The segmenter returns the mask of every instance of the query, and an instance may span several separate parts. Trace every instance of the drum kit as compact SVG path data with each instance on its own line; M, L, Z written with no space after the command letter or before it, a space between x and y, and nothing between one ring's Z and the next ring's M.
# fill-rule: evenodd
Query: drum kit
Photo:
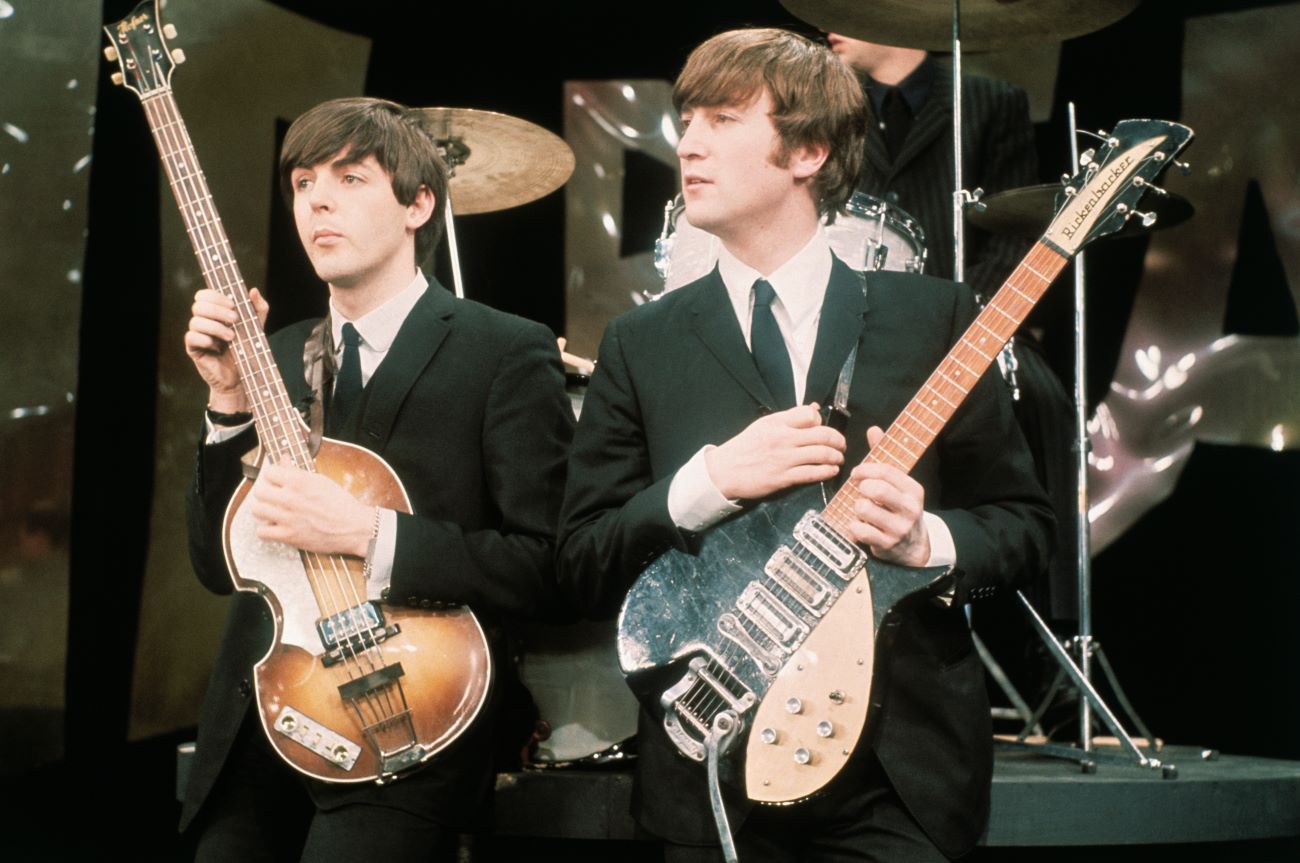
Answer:
M1139 0L1095 0L1082 10L1065 0L889 0L867 4L852 0L781 0L791 13L820 29L892 45L953 52L954 229L956 278L961 279L963 264L963 226L966 220L988 231L1027 237L1039 237L1056 210L1059 186L1052 184L1001 191L982 200L962 187L960 80L962 49L986 50L1072 38L1115 22L1133 10ZM536 700L541 719L534 763L540 766L603 764L627 758L626 739L635 734L637 706L618 673L612 624L585 624L574 627L535 626L526 632L521 676ZM494 112L456 108L428 108L420 111L450 170L449 200L445 203L449 251L457 296L463 296L452 216L503 210L535 200L561 187L574 169L574 154L560 137L527 121ZM926 263L926 237L917 219L894 204L859 192L823 228L835 254L856 270L922 272ZM1087 539L1080 539L1080 634L1063 647L1026 601L1021 598L1059 664L1084 695L1080 700L1081 741L1054 754L1085 761L1095 757L1088 727L1094 709L1122 742L1129 738L1089 682L1088 659L1097 648L1090 635ZM720 240L690 223L680 195L665 204L662 233L655 245L653 262L664 288L644 298L650 302L707 274L717 263ZM566 353L560 339L561 356L569 367L568 386L575 414L580 412L586 380L596 367L592 361ZM1191 204L1172 194L1158 198L1151 214L1158 228L1171 227L1192 217ZM1123 234L1150 230L1152 219L1132 220ZM1075 406L1084 404L1081 346ZM1130 763L1150 766L1129 740ZM1082 304L1081 283L1076 290L1076 301ZM1086 486L1078 497L1086 507ZM1079 483L1087 482L1084 462Z

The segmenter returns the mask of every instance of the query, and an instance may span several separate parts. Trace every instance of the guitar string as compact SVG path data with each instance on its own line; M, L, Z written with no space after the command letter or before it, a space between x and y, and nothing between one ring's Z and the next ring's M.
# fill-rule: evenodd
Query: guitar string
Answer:
M345 572L341 576L336 558L331 565L336 586L345 583L353 589L353 602L345 608L337 599L337 595L346 595L345 591L332 591L328 571L323 567L317 566L314 573L317 577L313 580L308 572L309 581L313 581L313 587L318 596L318 604L327 606L328 616L335 617L345 613L348 625L354 633L361 629L356 609L360 602L360 597L356 595L355 586ZM341 652L345 668L350 679L362 674L361 664L358 659L356 673L353 673L351 658L359 654L367 659L372 670L385 665L382 654L373 646L359 651L353 646L351 650ZM276 383L271 377L273 370L268 366L271 361L267 355L259 325L254 332L254 355L261 363L260 368L254 368L252 377L259 380L259 386ZM281 444L290 444L290 452L296 462L306 469L314 468L314 464L301 445L301 435L287 433L281 440ZM276 405L273 417L283 429L286 425L291 431L300 419L288 405ZM228 239L218 234L215 243L208 243L226 252L225 259L233 268L234 258L229 252ZM383 717L384 711L382 705L371 705L377 718ZM243 320L250 322L256 319L248 307ZM334 598L322 602L320 586L326 588L323 592ZM246 297L243 291L233 291L237 302ZM279 386L274 386L264 394L269 395L274 391L278 394L283 393ZM177 115L175 127L184 132L184 127ZM208 223L219 224L214 210ZM210 194L197 197L202 201L211 201ZM182 154L192 151L192 145L181 150ZM293 443L300 444L297 448L300 452L293 452ZM392 705L390 701L388 708L390 714ZM190 171L188 175L193 176L195 172ZM239 286L233 284L232 289ZM237 270L234 275L238 278Z
M907 473L917 463L1020 325L1068 262L1070 256L1061 255L1040 240L1011 274L989 304L977 316L909 405L891 425L886 435L863 462L890 460ZM841 534L848 534L846 528L860 490L846 483L822 513ZM713 710L727 703L711 685L699 680L681 701L689 708ZM940 420L938 428L932 428L909 410L914 405L932 413ZM986 354L976 345L986 343L986 336L978 336L977 329L993 335L1000 344L994 353ZM733 659L735 641L724 636L721 651L715 652L729 661ZM946 404L940 407L932 400L929 408L920 399L928 391ZM1010 326L993 322L994 315L1000 315L1011 322ZM922 443L919 453L906 445L911 439ZM956 382L964 373L969 376L969 385L964 387ZM782 604L800 618L804 615L782 599ZM747 617L738 600L736 610L742 618ZM714 654L707 658L707 667L715 667ZM1132 184L1131 175L1121 183L1126 189ZM707 690L718 697L699 696ZM1148 155L1142 162L1159 161ZM918 435L915 426L920 426L925 433ZM763 583L762 576L754 582Z
M899 415L884 438L863 462L878 461L888 458L904 471L910 471L970 391L954 380L964 373L972 377L971 389L997 356L980 351L974 338L979 328L989 332L994 314L1003 314L1001 306L1013 307L1009 316L1019 320L1004 333L994 331L1004 344L1067 261L1040 243L1034 247L989 303L999 305L998 309L985 308L960 338L913 400L916 405L927 390L935 394L946 403L936 414L941 422L937 429L932 429L910 414L911 404ZM715 711L730 707L730 702L711 685L701 679L681 701L687 709L708 721ZM852 519L854 502L862 494L850 483L846 483L822 513L850 543L846 526ZM738 651L749 653L724 634L720 650L713 651L706 664L724 687L728 669L717 669L718 660L732 666ZM909 437L923 442L922 450L917 453L900 441ZM800 620L804 613L783 600L782 605ZM750 618L737 606L737 618L744 625ZM1035 264L1053 272L1050 279L1035 269ZM924 436L908 426L909 419L925 431ZM816 621L804 620L806 626L815 627ZM1025 304L1021 309L1013 308L1016 301ZM1025 280L1029 284L1017 285L1017 279ZM843 593L837 589L836 600Z
M368 646L361 631L363 621L358 621L359 610L365 601L345 561L339 555L329 555L330 573L348 605L347 610L340 612L347 617L353 640L357 638L361 647L360 653L366 657L372 672L388 667L378 641L373 638ZM394 717L390 686L385 686L374 696L375 690L366 690L365 694L377 721L386 721ZM321 556L315 555L318 565Z
M158 96L143 100L155 141L168 169L169 183L188 222L187 231L204 275L217 282L215 288L235 300L240 317L235 328L251 339L251 351L247 354L237 346L231 351L243 377L261 387L271 382L266 370L267 354L261 342L264 338L247 294L239 289L243 281L211 201L184 125L170 93L165 91ZM250 399L263 428L284 426L283 405L275 405L276 401L288 401L282 389L272 386L261 393L271 401L273 411L262 400ZM268 434L268 452L273 455L283 453L304 468L312 463L306 452L294 452L293 442L300 435L284 435L279 438ZM321 605L320 579L313 579L310 570L306 575ZM350 678L355 677L345 650L344 665ZM356 619L353 611L350 622L355 627Z

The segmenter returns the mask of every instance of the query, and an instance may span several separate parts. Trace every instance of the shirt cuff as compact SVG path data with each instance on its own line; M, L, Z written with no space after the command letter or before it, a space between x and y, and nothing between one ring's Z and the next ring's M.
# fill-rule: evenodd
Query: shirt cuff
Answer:
M368 600L379 601L390 586L395 558L395 552L397 528L397 511L380 507L378 511L379 517L379 527L373 546L373 551L369 559L369 574L366 591Z
M930 547L930 556L925 565L929 567L943 566L951 568L956 562L956 555L955 544L950 530L941 517L927 511L922 514L928 534Z
M670 518L679 529L690 532L698 532L711 526L726 517L743 509L738 503L727 498L719 491L709 476L705 459L706 453L715 448L711 445L701 448L674 476L669 487L667 503Z
M922 514L928 534L931 552L925 566L932 567L941 566L951 570L956 561L955 544L949 528L940 517L927 511ZM950 584L947 590L935 596L934 600L942 606L951 607L955 597L955 584Z
M205 416L204 420L206 431L204 441L205 445L212 445L221 443L234 438L253 425L253 420L236 426L218 426L212 423L210 419Z

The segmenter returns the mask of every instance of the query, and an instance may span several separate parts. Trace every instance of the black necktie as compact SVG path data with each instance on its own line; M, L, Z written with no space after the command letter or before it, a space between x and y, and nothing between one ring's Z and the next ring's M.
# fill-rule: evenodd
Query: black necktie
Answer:
M343 426L358 402L362 387L359 353L360 337L352 323L344 323L342 327L343 354L330 407L329 424L331 433L337 433Z
M899 88L895 87L887 87L882 102L880 124L887 150L891 159L895 158L900 150L912 123L912 114Z
M795 392L792 367L785 343L772 312L771 304L775 297L774 289L767 281L760 279L753 284L754 304L751 323L751 350L760 375L774 399L778 408L783 409L795 406Z

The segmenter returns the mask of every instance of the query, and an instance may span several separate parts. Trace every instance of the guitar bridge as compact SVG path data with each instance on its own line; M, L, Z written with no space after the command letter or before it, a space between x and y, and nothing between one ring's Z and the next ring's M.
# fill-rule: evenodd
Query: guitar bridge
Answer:
M663 693L660 702L665 711L663 723L666 732L681 753L697 761L704 761L706 754L705 741L718 714L730 712L738 718L757 703L757 697L722 662L713 657L700 656L690 660L688 672L678 682ZM731 734L728 740L735 740L740 734Z

